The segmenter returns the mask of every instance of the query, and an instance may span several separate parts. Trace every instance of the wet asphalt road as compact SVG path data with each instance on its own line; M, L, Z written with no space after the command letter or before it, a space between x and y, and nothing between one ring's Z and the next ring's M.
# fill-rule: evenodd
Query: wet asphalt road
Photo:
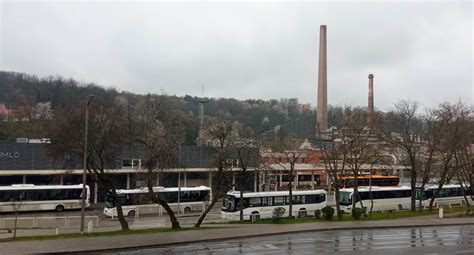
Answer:
M103 254L139 255L164 254L168 255L183 254L407 254L451 254L474 255L474 226L450 226L449 227L397 229L354 230L313 232L294 234L267 236L263 237L239 239L233 240L164 247L104 253Z

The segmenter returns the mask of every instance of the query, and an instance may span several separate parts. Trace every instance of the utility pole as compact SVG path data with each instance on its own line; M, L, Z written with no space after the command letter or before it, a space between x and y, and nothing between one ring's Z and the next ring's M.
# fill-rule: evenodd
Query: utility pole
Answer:
M86 175L87 167L87 152L88 130L88 121L89 107L91 102L94 97L94 95L90 95L88 99L88 101L86 105L85 128L85 132L84 153L84 157L83 164L84 162L83 177L82 196L81 211L81 215L80 234L83 235L84 233L85 210L85 208L86 198L88 194L85 193L87 193L86 189L87 173Z

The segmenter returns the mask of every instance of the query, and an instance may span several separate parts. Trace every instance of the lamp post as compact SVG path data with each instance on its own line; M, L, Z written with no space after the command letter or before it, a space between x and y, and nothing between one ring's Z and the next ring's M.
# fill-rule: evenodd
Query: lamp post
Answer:
M81 214L80 234L83 235L84 231L85 211L86 195L87 197L86 190L86 185L87 177L86 173L87 169L87 152L88 130L88 119L89 107L91 102L94 97L94 95L90 95L88 99L88 101L86 105L85 126L85 135L84 146L83 173L82 193Z

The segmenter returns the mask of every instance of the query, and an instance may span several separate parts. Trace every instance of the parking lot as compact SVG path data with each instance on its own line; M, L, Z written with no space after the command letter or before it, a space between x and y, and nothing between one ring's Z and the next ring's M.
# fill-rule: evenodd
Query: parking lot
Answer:
M24 229L48 229L59 228L62 230L68 230L78 229L80 225L80 220L81 210L67 210L62 212L46 211L24 212L18 212L18 218L17 227ZM120 229L119 219L107 217L102 213L103 209L103 204L97 204L85 210L86 223L92 220L94 228L109 229ZM156 214L143 214L138 217L127 217L130 227L135 229L144 228L169 226L169 218L167 214L160 215ZM193 212L182 214L175 214L182 225L193 225L198 219L202 212ZM10 229L14 227L15 213L0 213L0 229ZM220 214L221 203L215 205L206 217L205 222L218 222L222 221Z

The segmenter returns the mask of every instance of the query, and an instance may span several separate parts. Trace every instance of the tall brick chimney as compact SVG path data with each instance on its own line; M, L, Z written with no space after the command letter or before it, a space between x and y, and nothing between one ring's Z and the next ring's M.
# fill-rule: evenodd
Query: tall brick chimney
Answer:
M326 36L327 34L326 29L326 25L320 25L320 33L319 56L318 79L317 109L317 121L316 132L318 136L323 130L324 131L328 129L327 116L327 47Z
M369 77L368 92L368 127L372 127L372 126L374 122L374 104L373 85L373 80L374 76L373 74L369 74L368 79Z

